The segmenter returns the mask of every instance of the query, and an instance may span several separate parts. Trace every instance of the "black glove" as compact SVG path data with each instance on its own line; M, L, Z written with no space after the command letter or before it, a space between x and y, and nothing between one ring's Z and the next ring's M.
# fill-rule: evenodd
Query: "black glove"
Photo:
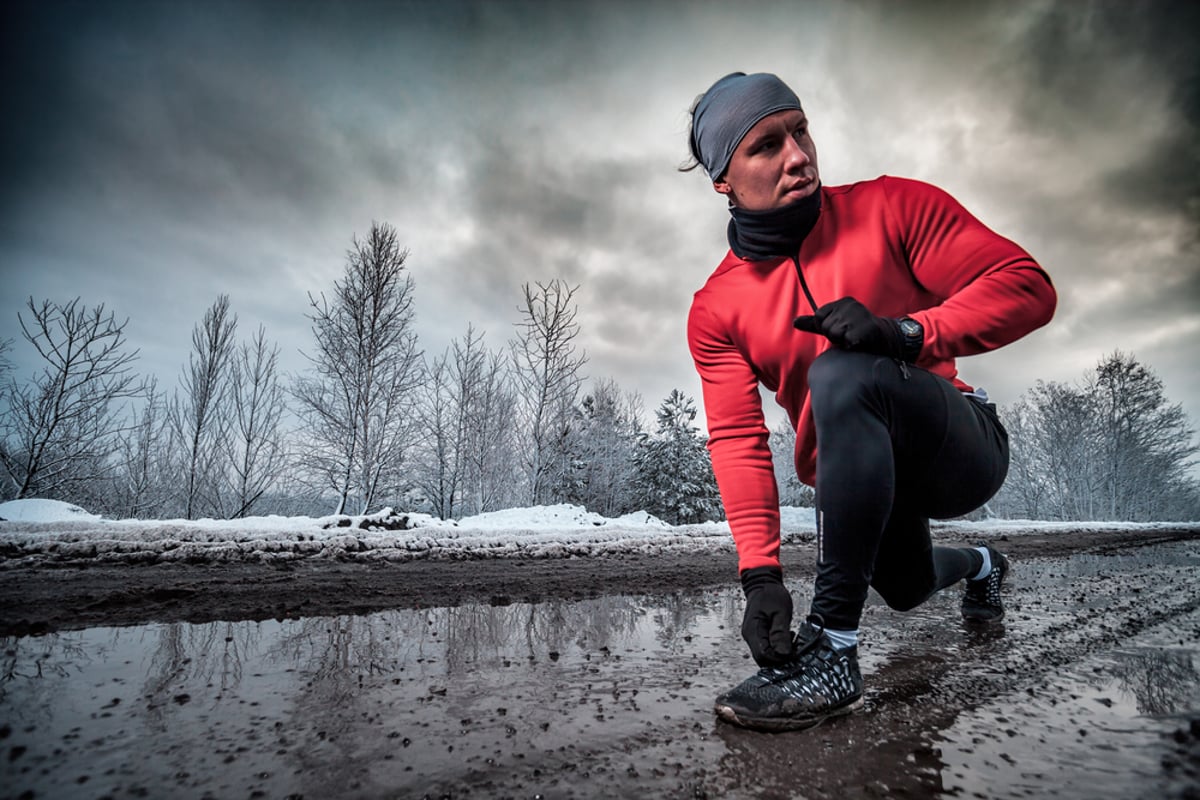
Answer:
M845 297L822 306L812 315L796 317L792 325L799 330L824 335L837 347L844 350L874 354L914 362L921 348L921 340L905 336L899 320L876 316L854 297Z
M749 646L754 659L761 668L781 665L791 657L793 639L791 628L793 609L792 598L783 583L782 570L776 567L759 567L742 572L741 579L747 602L742 627L742 635Z

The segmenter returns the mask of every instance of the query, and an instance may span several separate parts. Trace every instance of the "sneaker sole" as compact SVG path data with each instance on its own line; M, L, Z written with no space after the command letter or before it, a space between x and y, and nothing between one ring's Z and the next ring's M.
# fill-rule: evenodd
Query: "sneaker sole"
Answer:
M731 706L718 704L714 708L718 718L725 722L749 729L772 732L807 730L819 726L824 720L847 715L864 707L864 697L860 696L847 704L820 715L801 717L757 717L739 711Z

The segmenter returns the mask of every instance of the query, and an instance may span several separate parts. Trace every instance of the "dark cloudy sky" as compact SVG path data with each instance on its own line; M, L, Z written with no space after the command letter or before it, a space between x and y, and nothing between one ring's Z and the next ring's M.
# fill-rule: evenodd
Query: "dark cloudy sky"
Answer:
M1163 377L1168 395L1200 422L1200 134L1200 15L1190 2L807 3L563 2L80 2L7 0L0 12L0 160L0 338L13 338L19 375L31 367L16 319L26 296L102 303L129 319L128 339L141 350L140 368L172 387L187 356L191 328L219 293L228 293L246 335L261 322L282 346L285 370L304 369L306 293L327 290L343 270L345 250L376 221L392 223L411 252L423 349L438 353L472 323L498 348L512 335L522 283L562 278L580 285L579 316L590 378L611 377L655 406L673 387L700 396L683 335L689 299L723 255L726 210L700 172L680 173L690 103L714 80L731 71L774 71L798 90L810 117L827 185L895 174L941 184L992 227L1024 245L1052 274L1061 296L1052 326L998 353L962 360L962 376L1008 404L1040 378L1073 381L1115 348L1131 352Z

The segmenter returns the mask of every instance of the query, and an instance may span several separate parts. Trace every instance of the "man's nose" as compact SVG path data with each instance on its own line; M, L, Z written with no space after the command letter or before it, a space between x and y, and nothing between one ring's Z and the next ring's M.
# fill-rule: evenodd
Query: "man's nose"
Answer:
M808 155L794 138L788 137L785 147L786 163L789 168L799 168L807 165L811 160Z

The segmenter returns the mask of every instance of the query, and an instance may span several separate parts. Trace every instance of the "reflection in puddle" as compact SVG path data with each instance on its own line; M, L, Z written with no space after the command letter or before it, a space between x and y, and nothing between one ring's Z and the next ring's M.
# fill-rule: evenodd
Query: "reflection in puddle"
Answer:
M1172 732L1193 729L1200 704L1200 609L1144 624L1143 607L1186 607L1176 586L1193 586L1197 547L1186 543L1173 549L1021 563L1015 574L1007 623L981 630L957 622L958 593L944 592L913 614L896 614L873 600L865 612L861 660L867 684L867 712L807 732L766 737L714 722L710 700L754 670L739 636L743 600L736 585L669 596L604 596L585 601L399 610L369 615L252 623L164 624L7 639L0 644L0 797L248 796L362 797L423 796L583 796L858 797L903 793L916 797L1066 795L1083 785L1088 796L1139 797L1193 780L1200 733L1171 741ZM798 586L797 608L807 608L808 598ZM1087 657L1055 662L1064 651Z
M1200 700L1196 650L1127 650L1071 666L1046 685L1003 697L961 716L945 734L940 748L945 765L944 782L946 790L999 798L1047 795L1047 787L1078 787L1089 798L1121 798L1185 796L1200 785L1195 760L1200 751L1195 732ZM1053 793L1071 796L1070 788Z
M119 629L97 629L4 641L0 707L9 755L2 769L8 785L56 797L85 786L89 795L137 793L148 786L228 794L303 792L309 796L363 792L370 786L417 788L461 776L473 767L485 773L503 762L562 752L561 761L601 729L605 738L634 737L671 712L709 721L708 689L698 704L687 690L708 655L736 663L719 671L742 670L740 648L729 645L740 624L741 598L731 590L671 597L604 597L579 602L400 610L364 616L253 623L171 624Z
M1193 797L1200 781L1200 611L1194 610L1126 639L1119 649L1107 650L1081 662L1059 663L1047 681L996 697L963 714L940 735L944 788L952 794L1006 798L1055 795L1113 799Z

